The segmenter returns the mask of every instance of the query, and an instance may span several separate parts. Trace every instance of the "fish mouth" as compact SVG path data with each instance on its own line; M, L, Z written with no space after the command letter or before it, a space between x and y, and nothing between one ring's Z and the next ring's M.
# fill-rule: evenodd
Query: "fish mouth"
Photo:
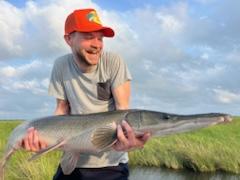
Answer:
M217 124L228 123L232 121L232 117L231 116L227 114L224 114L218 117L206 118L202 118L202 120L196 119L192 119L192 122L190 122L196 125L198 125L202 126L200 125L207 126L215 125ZM181 121L177 123L177 124L179 123L181 127L182 124L184 126L188 124L188 122L186 121L181 122Z
M219 118L219 123L227 123L231 122L233 118L231 118L233 117L229 115L225 115Z

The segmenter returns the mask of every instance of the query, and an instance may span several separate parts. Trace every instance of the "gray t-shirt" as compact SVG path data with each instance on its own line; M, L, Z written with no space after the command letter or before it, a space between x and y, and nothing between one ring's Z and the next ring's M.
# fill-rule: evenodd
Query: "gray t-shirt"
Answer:
M126 65L120 57L115 54L107 52L102 52L99 62L96 67L94 71L90 73L82 73L73 58L73 54L68 54L57 59L54 64L50 81L49 88L49 94L59 99L68 100L71 108L71 114L82 114L100 112L115 110L115 105L111 89L115 88L127 81L131 80L131 76L128 69ZM128 157L127 153L114 151L110 151L99 155L95 155L81 154L78 162L77 167L99 167L114 166L119 164L120 162L125 163L128 161Z

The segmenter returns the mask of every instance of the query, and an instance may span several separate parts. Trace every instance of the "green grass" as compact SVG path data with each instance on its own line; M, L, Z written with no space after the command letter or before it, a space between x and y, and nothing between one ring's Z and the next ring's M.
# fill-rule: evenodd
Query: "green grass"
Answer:
M220 170L233 173L240 174L240 118L236 117L232 123L207 128L195 132L182 134L159 138L153 138L145 145L144 149L129 152L130 162L130 166L146 166L165 167L175 169L180 169L187 168L199 172L206 172ZM28 152L19 151L13 155L7 165L5 175L6 180L24 179L27 180L42 180L51 179L57 167L61 156L61 152L52 152L32 162L28 162L27 159L33 154ZM8 137L11 132L21 121L14 121L0 121L0 156L1 158Z

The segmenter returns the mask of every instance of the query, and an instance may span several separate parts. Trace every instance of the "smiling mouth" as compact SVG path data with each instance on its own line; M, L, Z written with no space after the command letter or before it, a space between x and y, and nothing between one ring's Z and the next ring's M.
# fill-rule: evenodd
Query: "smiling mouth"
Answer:
M89 54L91 54L95 55L99 54L99 51L85 51Z

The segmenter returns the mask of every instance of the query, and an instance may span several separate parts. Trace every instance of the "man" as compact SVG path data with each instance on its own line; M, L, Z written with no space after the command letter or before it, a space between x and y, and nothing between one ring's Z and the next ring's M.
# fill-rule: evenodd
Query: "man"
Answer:
M130 89L130 84L131 76L126 65L120 57L112 53L103 51L103 37L114 37L114 32L110 27L106 27L102 25L98 16L94 9L83 9L72 12L67 18L65 24L65 32L64 39L71 49L72 53L62 56L56 60L53 68L49 88L49 94L57 98L57 103L55 115L72 114L79 114L109 111L119 109L125 109L129 108ZM125 121L117 127L118 142L113 147L114 150L97 155L81 154L75 170L69 175L64 175L59 165L57 172L54 177L54 180L67 179L87 179L92 180L96 179L107 180L128 179L128 165L127 167L128 157L126 151L136 148L143 147L150 135L147 133L140 137L136 137L132 128ZM34 151L39 151L48 145L38 137L37 131L30 127L27 135L23 141L23 145L27 150ZM63 155L63 159L68 158Z

